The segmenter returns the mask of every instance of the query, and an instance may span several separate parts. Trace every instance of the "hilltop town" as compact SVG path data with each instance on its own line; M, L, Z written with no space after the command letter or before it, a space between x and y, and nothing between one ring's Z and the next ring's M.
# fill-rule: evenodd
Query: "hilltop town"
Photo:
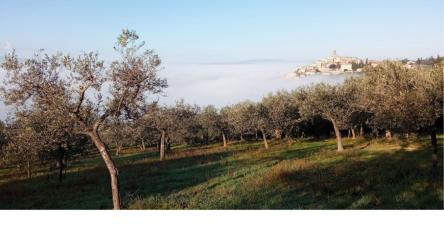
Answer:
M362 68L367 64L377 64L377 61L370 61L366 60L365 62L361 59L356 57L342 56L338 56L334 50L332 54L326 58L319 60L312 64L300 67L293 72L293 75L298 77L317 74L324 75L334 75L341 74L345 73L362 72Z
M371 66L375 67L382 63L383 61L365 59L365 60L356 57L342 56L338 56L335 50L329 57L319 60L312 64L300 67L290 74L293 77L302 77L312 75L335 75L349 73L362 73L364 66ZM401 63L403 67L410 68L420 67L425 68L431 68L433 64L437 63L442 62L443 58L437 54L436 58L432 56L428 58L418 58L417 60L401 59L395 60Z

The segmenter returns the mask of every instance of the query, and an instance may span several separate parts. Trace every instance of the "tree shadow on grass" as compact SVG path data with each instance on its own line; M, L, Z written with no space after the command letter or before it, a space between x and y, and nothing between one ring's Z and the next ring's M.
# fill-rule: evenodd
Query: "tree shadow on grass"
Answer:
M220 175L213 176L225 176L220 179L215 179L196 189L190 191L180 192L168 195L148 194L144 195L140 195L132 201L130 201L128 206L132 208L144 209L145 208L156 209L160 208L165 209L198 208L207 209L217 209L234 208L232 202L228 202L220 198L219 191L234 184L238 190L245 188L243 182L249 178L258 177L259 173L265 172L282 161L295 158L296 157L300 158L307 157L312 154L318 152L322 149L327 149L330 145L308 146L304 144L296 146L290 145L286 143L273 143L270 149L260 148L254 151L241 156L223 160L219 163L222 167L216 169L221 171ZM254 190L254 187L250 189L248 190Z
M230 149L195 155L189 154L185 157L175 156L163 161L156 160L157 152L141 153L127 156L115 157L119 172L121 194L124 205L134 196L144 196L156 194L168 194L206 181L219 175L226 173L226 167L221 160L235 153L251 149L251 147ZM0 209L95 209L112 208L110 185L109 177L104 164L100 162L97 166L75 172L75 166L66 175L64 181L60 184L55 174L44 176L39 176L28 179L11 181L0 185ZM90 164L97 164L94 159Z
M401 150L392 154L374 152L367 160L354 159L353 153L348 160L300 169L285 169L264 185L257 188L250 188L244 184L235 187L241 191L234 194L237 199L233 201L220 200L213 205L209 204L205 207L246 209L255 208L282 209L308 208L313 209L352 209L357 208L394 209L443 208L442 189L442 158L439 163L439 180L433 184L429 182L430 151L422 148L415 151ZM250 173L250 167L257 165L265 171L282 161L287 162L304 159L325 149L331 150L331 144L291 146L287 149L280 147L272 148L266 153L258 145L240 146L228 149L209 150L205 153L194 154L199 150L183 154L175 154L165 161L158 161L156 152L145 153L116 157L120 173L121 193L126 207L136 197L165 196L202 183L219 176L225 175L229 178L242 178L243 176L229 177L230 169L243 170ZM95 209L112 207L109 180L109 175L101 162L99 167L68 173L63 183L59 185L55 174L49 177L41 176L27 180L13 181L0 185L0 208L27 209ZM247 157L231 158L242 152L253 150ZM215 182L206 187L216 188L219 182ZM186 203L190 199L180 199Z
M352 159L326 165L320 165L300 170L290 170L284 171L277 175L270 185L266 185L255 192L243 195L246 198L232 208L240 208L303 209L443 209L443 174L442 157L439 161L439 178L435 181L431 181L430 170L430 150L426 149L414 151L401 150L392 154L382 153L375 153L372 159L355 161Z
M125 202L130 201L133 196L142 197L148 195L160 194L165 195L193 186L225 173L225 167L220 160L225 158L232 153L227 151L198 156L187 157L162 161L156 161L147 163L127 165L120 167L121 173L120 177L121 181L121 190L123 194Z
M312 155L321 151L322 150L332 148L332 145L328 144L322 144L314 146L289 149L282 152L282 158L289 159L295 159L295 158L299 159L306 158Z

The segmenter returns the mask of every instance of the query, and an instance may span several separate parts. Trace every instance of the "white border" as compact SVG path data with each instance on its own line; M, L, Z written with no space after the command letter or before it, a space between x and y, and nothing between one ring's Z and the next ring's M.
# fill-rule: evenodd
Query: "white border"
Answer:
M113 231L127 232L138 231L157 231L161 232L170 231L182 232L187 231L235 232L264 231L282 232L289 231L347 231L360 232L389 231L393 232L400 231L432 231L443 227L444 210L438 210L327 210L323 211L307 210L187 210L183 211L177 210L116 211L82 210L54 210L50 211L44 210L2 210L0 214L0 225L1 231L37 231L80 232L93 231L100 232L104 231L108 232Z

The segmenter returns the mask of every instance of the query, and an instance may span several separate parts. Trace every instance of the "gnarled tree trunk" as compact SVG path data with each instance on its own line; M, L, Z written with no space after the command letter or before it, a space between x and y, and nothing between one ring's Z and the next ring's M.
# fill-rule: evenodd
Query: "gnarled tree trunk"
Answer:
M107 150L105 145L101 139L96 129L89 134L96 147L99 151L101 156L104 161L109 173L111 181L112 196L113 202L113 209L120 209L121 205L121 203L119 191L119 183L118 176L119 174L117 169L111 157L111 156Z
M227 147L227 141L225 133L222 133L223 145L223 147Z
M120 146L116 141L115 143L116 148L115 155L116 156L118 156L120 152L121 148L121 144Z
M356 134L354 129L352 126L351 131L352 135L352 139L355 140L356 138Z
M162 130L161 132L160 147L160 159L162 162L165 158L165 130Z
M280 129L275 129L275 135L276 139L280 140L282 137L282 130Z
M262 136L263 138L264 146L267 150L269 147L266 136L265 132L262 128L261 130Z
M142 151L145 151L146 149L143 137L141 140L142 144Z
M337 151L343 151L344 149L342 144L342 140L340 131L335 121L336 120L331 119L331 121L333 125L334 130L337 142Z
M292 142L293 140L293 130L295 126L296 125L291 125L289 129L285 131L285 136L288 140L288 137ZM296 137L297 137L297 135L296 133ZM298 133L297 131L295 132Z

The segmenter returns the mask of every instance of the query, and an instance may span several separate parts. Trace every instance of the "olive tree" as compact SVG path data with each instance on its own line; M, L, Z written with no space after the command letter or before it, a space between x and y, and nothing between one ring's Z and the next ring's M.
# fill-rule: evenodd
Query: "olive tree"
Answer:
M368 68L365 71L365 78L363 84L363 94L365 106L368 111L372 113L371 124L374 127L386 129L402 133L416 132L424 129L430 132L433 149L432 160L432 171L436 176L437 168L437 151L436 132L438 121L443 116L443 63L436 64L430 69L410 69L397 62L386 62L378 67Z
M289 93L284 91L279 91L275 94L270 94L262 99L261 103L266 109L268 113L269 124L273 127L275 136L277 139L281 139L283 134L286 136L290 135L291 132L298 122L300 122L300 117L298 107L292 99Z
M102 129L100 134L104 141L109 146L112 144L115 148L115 155L118 156L123 147L133 145L137 139L135 131L135 127L132 127L131 123L122 121L117 119L118 120L110 120L105 124L103 129Z
M233 129L230 125L229 120L229 116L228 118L230 108L228 107L224 107L220 109L219 113L218 122L217 126L222 135L223 147L227 147L228 145L228 137L231 131L233 131Z
M202 126L199 122L198 116L201 109L199 106L195 105L187 104L182 100L177 102L176 101L176 105L172 107L175 129L170 131L171 140L176 143L185 143L189 144L204 143L205 139Z
M16 165L20 169L25 166L27 178L31 178L32 174L32 164L42 160L46 143L42 133L39 133L44 125L41 124L40 121L36 121L28 117L21 117L19 113L18 118L9 124L7 132L8 142L4 147L3 163Z
M365 77L363 81L361 90L362 94L362 98L361 103L368 112L371 112L372 116L369 122L372 127L376 129L386 129L388 137L394 132L407 133L417 131L421 125L417 123L420 118L422 113L418 109L422 108L422 103L417 100L421 97L421 93L417 89L419 81L417 70L405 68L400 63L387 61L376 67L369 67L365 69Z
M200 125L201 126L205 144L208 144L210 140L212 140L216 139L220 136L224 137L224 134L221 127L221 120L220 115L217 109L212 105L207 105L209 106L205 106L197 116L197 120ZM226 147L226 142L224 144Z
M306 118L312 118L316 116L320 116L325 119L330 121L332 123L337 142L337 151L343 151L342 139L340 130L346 128L355 109L352 106L354 100L342 86L334 85L329 85L322 83L320 83L305 89L300 89L294 93L299 103L299 109L302 116Z
M225 110L228 110L226 118L232 129L234 134L239 135L241 141L245 140L244 139L244 135L252 132L256 129L252 123L251 118L255 111L254 107L254 103L250 101L244 101L231 106Z
M138 142L140 142L140 145L141 151L145 151L148 144L148 146L150 146L154 144L157 144L159 136L157 130L156 125L154 119L149 115L151 114L145 114L145 115L133 122L132 126L133 130L133 134L134 133L132 137ZM156 104L154 104L149 107L148 112L156 107Z
M270 124L269 110L263 105L263 104L260 103L253 105L253 110L251 116L250 114L250 119L251 123L255 129L260 131L261 132L264 145L264 146L267 150L269 147L267 140L267 132L268 132L271 125Z
M114 117L136 118L142 115L148 100L147 93L155 94L161 92L167 85L166 80L158 77L157 72L161 62L159 57L151 50L143 50L144 43L137 43L139 36L133 31L123 29L114 48L120 55L120 59L113 62L107 69L103 61L99 59L98 54L93 52L83 54L75 58L70 56L64 56L60 54L52 55L36 56L22 63L14 52L6 56L2 67L7 71L5 85L2 91L7 104L15 104L18 108L43 109L49 111L64 112L64 118L70 117L75 123L76 132L88 136L99 152L106 166L110 176L113 204L113 209L120 209L121 205L119 190L118 171L99 133L101 127L107 119Z
M39 161L43 163L47 161L55 161L59 170L59 181L62 182L63 176L63 171L66 165L66 161L69 156L80 153L84 150L86 144L83 136L76 135L73 131L73 123L63 118L62 115L56 115L60 112L48 111L23 111L16 114L14 120L8 129L9 135L9 140L5 147L6 158L10 164L18 164L21 166L26 166L28 179L31 177L31 164Z
M173 106L168 107L166 106L159 106L151 107L144 116L145 120L149 121L155 127L159 137L159 148L160 160L166 159L165 152L171 149L171 143L193 143L198 140L198 135L200 130L199 125L197 122L197 115L199 111L199 107L186 104L182 99Z
M157 144L158 144L160 159L161 161L165 159L165 142L167 130L172 128L174 125L171 111L166 107L161 107L155 106L150 108L143 117L145 122L148 124L153 125L156 129L158 141Z
M432 173L433 177L436 177L438 170L438 155L437 132L439 122L443 117L443 108L444 90L443 83L444 77L443 73L444 67L444 62L442 61L433 66L432 70L421 70L419 76L420 78L418 91L421 92L420 96L421 96L420 100L423 106L418 109L422 114L422 118L421 123L423 128L429 131L431 137L432 153Z
M356 132L359 126L359 135L362 136L364 135L363 126L367 124L370 119L371 115L365 107L366 103L364 102L367 100L363 94L363 84L364 78L360 77L348 77L341 86L342 91L344 95L348 96L349 101L348 102L348 108L351 113L345 123L345 128L349 129L349 134L352 133L352 139L356 139Z

